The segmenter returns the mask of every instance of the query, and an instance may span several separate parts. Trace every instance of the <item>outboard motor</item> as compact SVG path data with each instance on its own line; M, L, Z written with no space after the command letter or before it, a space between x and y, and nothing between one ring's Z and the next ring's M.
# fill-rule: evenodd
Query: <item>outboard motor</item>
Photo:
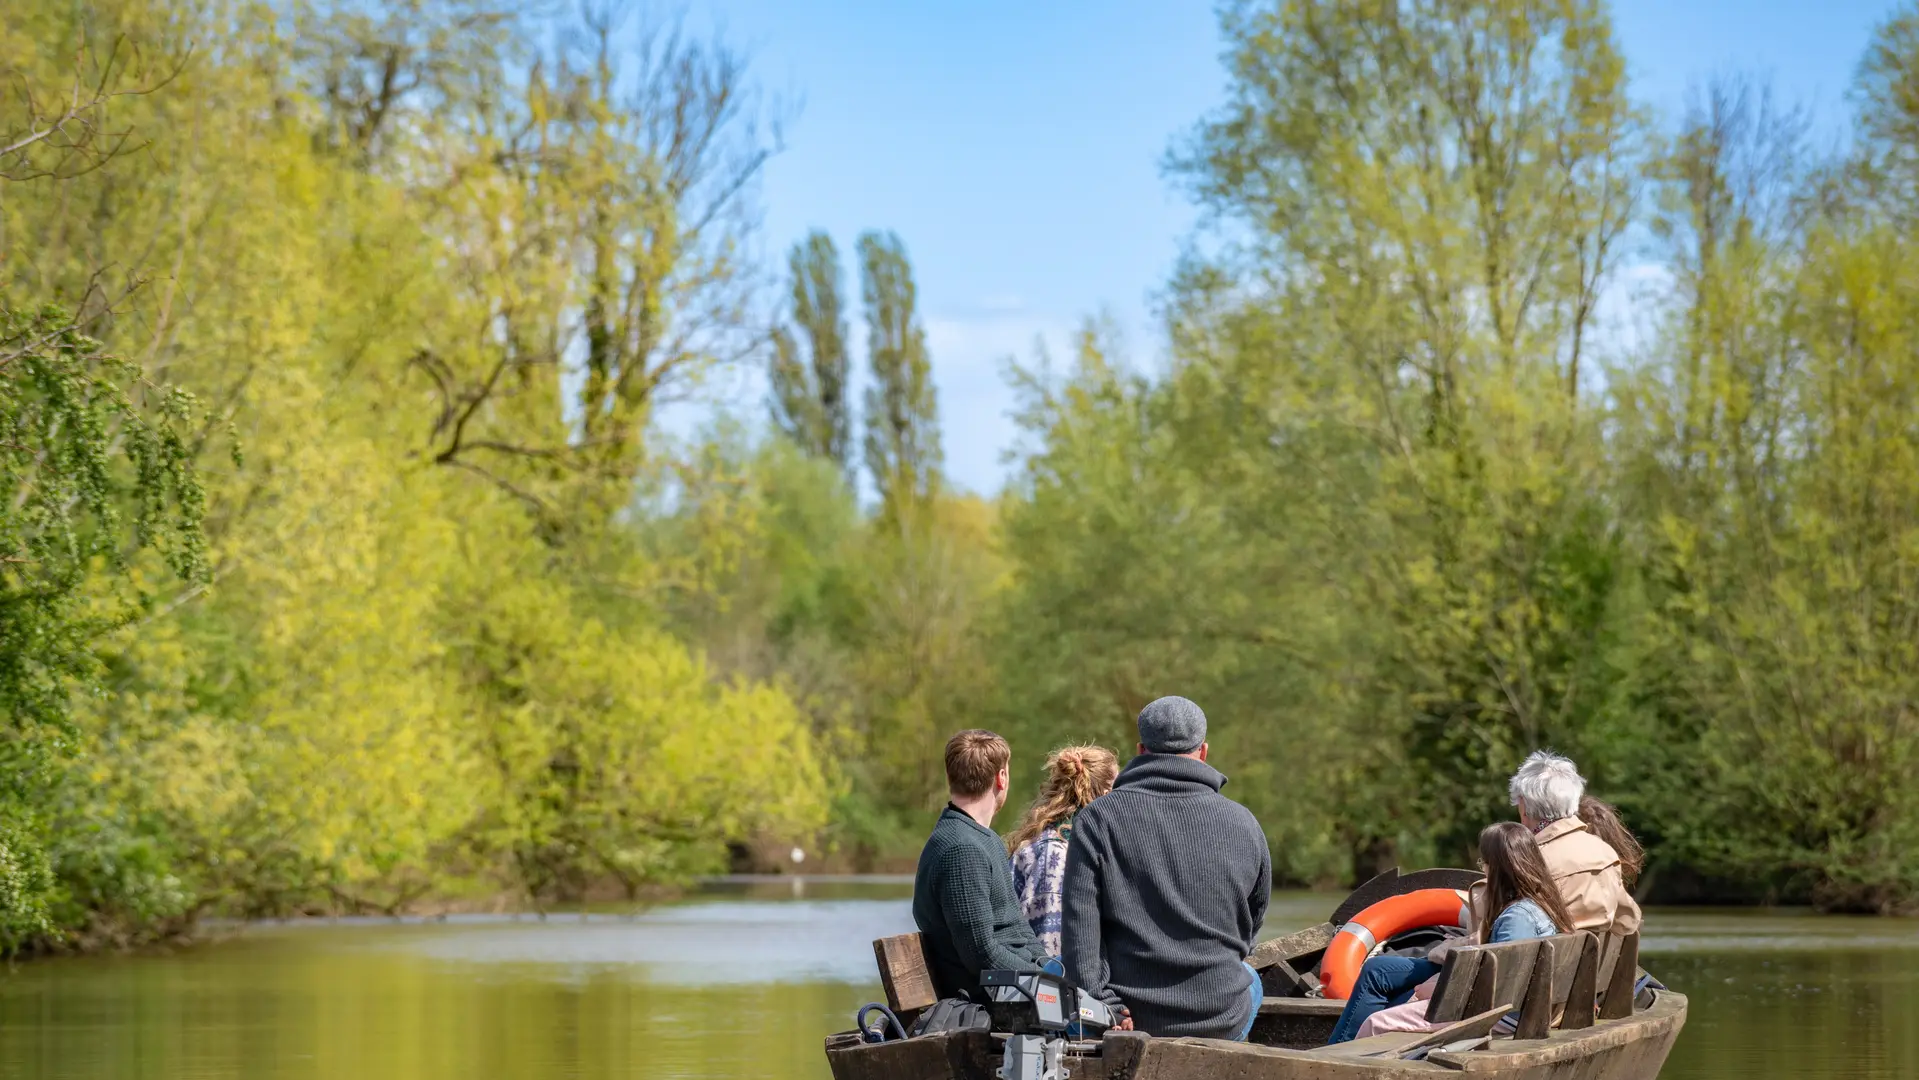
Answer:
M987 1005L993 1030L1011 1033L1005 1046L1002 1064L996 1075L1002 1080L1066 1080L1064 1057L1069 1037L1096 1038L1114 1025L1113 1014L1104 1002L1066 986L1057 975L994 968L981 973L981 984L991 999Z

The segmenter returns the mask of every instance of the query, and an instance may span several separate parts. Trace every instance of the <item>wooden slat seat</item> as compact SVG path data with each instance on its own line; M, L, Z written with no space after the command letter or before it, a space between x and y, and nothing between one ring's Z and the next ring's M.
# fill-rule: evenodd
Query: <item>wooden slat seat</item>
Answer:
M1314 1049L1313 1053L1317 1056L1344 1058L1383 1056L1400 1051L1423 1039L1426 1033L1418 1032L1389 1032L1360 1039L1355 1039Z
M1486 1010L1439 1027L1390 1054L1380 1054L1374 1056L1397 1056L1403 1059L1423 1055L1419 1053L1465 1040L1478 1039L1489 1035L1495 1026L1511 1009L1510 1004L1498 1004Z
M1318 1048L1312 1051L1315 1056L1345 1059L1358 1058L1406 1058L1410 1056L1423 1056L1422 1052L1461 1041L1485 1037L1512 1006L1507 1003L1425 1032L1390 1032Z

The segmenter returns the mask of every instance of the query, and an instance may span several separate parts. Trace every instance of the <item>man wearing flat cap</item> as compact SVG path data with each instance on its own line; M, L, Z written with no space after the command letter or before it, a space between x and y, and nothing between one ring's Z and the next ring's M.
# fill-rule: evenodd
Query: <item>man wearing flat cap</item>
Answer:
M1219 793L1227 778L1207 763L1206 716L1196 704L1182 697L1162 697L1138 714L1139 753L1121 772L1113 789L1076 814L1063 880L1063 958L1067 979L1075 986L1130 1010L1136 1029L1158 1036L1195 1036L1245 1040L1258 1010L1262 984L1245 960L1255 944L1271 892L1271 861L1264 832L1250 811Z

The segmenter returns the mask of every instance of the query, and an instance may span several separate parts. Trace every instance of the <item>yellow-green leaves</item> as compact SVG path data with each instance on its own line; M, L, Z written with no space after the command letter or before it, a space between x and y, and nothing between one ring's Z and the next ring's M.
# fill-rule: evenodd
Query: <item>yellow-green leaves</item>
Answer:
M725 46L656 37L639 55L653 92L634 99L570 54L532 73L519 61L532 41L500 7L476 2L293 10L294 41L238 4L163 10L135 1L109 5L35 4L7 29L8 61L44 83L83 36L119 23L209 44L164 92L114 102L113 119L138 132L145 148L82 177L10 188L0 206L9 311L60 298L139 370L193 391L199 403L138 389L155 421L75 382L86 424L39 424L22 462L64 438L89 437L127 459L50 457L63 489L25 470L7 479L101 496L70 503L106 522L115 513L185 578L176 584L154 558L135 558L122 581L152 602L62 647L101 656L99 690L75 697L75 731L22 794L26 811L0 820L0 847L41 836L58 883L51 915L5 933L133 939L206 911L393 910L424 901L574 899L614 882L630 891L720 864L729 845L767 838L810 842L838 789L813 725L780 687L720 674L657 626L657 589L681 570L646 557L627 523L652 397L696 376L741 329L738 173L758 168L759 147L710 96L748 90ZM111 528L80 530L85 616L109 610L112 577L88 559L130 549ZM68 342L97 367L105 355L66 326L9 315L0 342ZM0 887L47 892L28 848L7 847ZM568 375L590 323L607 333L588 365L601 382ZM41 697L62 702L71 685L45 665ZM396 94L374 76L392 61ZM207 545L197 540L203 483Z

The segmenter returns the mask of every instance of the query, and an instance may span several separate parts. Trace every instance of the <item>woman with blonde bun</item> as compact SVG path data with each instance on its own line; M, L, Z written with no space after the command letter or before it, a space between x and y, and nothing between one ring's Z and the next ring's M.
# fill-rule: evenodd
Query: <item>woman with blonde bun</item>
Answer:
M1100 746L1079 745L1060 748L1048 757L1040 793L1007 841L1016 891L1027 920L1048 954L1058 956L1061 950L1062 909L1061 888L1073 816L1081 808L1112 789L1120 767L1115 753Z

